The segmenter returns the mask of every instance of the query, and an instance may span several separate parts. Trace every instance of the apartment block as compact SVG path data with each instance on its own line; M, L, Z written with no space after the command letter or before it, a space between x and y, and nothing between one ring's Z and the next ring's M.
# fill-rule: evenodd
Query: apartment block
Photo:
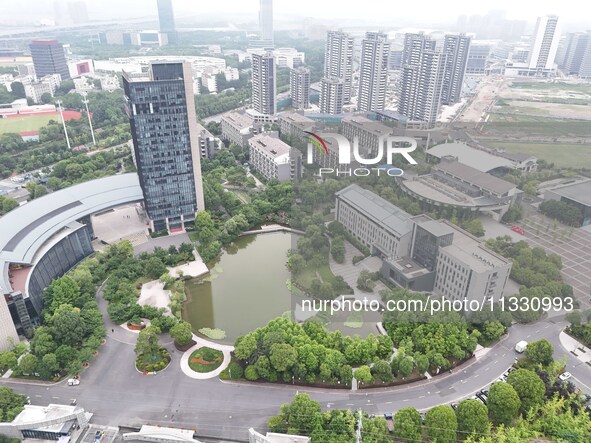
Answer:
M229 144L234 144L243 148L248 147L248 140L254 135L260 132L260 125L256 124L254 120L250 115L231 111L223 115L221 119L221 125L222 133L221 138Z
M215 154L215 137L204 127L201 124L197 123L197 134L198 142L202 159L212 159Z
M301 156L297 150L293 149L277 137L269 134L259 134L248 141L250 158L249 163L252 168L268 180L275 179L282 182L290 180L299 179L301 175Z
M286 112L278 115L278 121L281 136L292 137L303 141L306 137L305 131L313 132L315 127L315 121L297 112Z
M371 154L377 154L380 145L384 138L392 134L392 128L384 124L367 118L367 117L360 115L345 116L342 120L341 132L352 144L356 136L359 142L359 147L362 152L367 152Z
M322 113L334 115L342 114L345 101L345 81L341 78L332 77L321 79L320 86L320 100L319 105L321 114Z
M290 93L292 101L292 107L295 109L306 109L310 107L309 92L310 94L310 71L308 68L301 67L290 70Z

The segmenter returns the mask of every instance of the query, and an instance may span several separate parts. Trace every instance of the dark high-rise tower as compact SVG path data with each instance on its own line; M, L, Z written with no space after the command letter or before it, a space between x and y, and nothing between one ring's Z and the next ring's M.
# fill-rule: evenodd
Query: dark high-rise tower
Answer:
M33 40L29 46L37 78L41 78L47 75L60 74L62 81L71 79L63 47L57 40L51 39L39 39Z
M157 0L158 13L159 19L160 32L165 33L168 39L168 43L173 44L177 43L178 39L175 23L174 13L173 11L172 0Z
M169 63L153 63L150 69L149 78L131 78L125 74L123 81L131 127L135 158L146 210L153 231L183 229L186 225L194 222L196 211L204 210L204 202L200 160L201 156L193 90L192 72L190 63L173 62Z

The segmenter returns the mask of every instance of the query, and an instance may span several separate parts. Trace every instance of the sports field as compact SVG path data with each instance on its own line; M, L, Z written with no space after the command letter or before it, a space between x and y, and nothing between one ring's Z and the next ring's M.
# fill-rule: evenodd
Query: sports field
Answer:
M52 120L60 122L59 112L42 114L11 116L7 118L0 118L0 134L7 133L20 133L24 132L37 131L42 127L47 125ZM76 111L68 111L64 111L64 117L66 121L74 119L80 118L81 114Z
M540 159L553 163L559 167L584 168L591 168L591 145L587 144L547 143L533 143L497 142L496 141L483 143L487 146L506 150L510 152L525 153L533 155Z

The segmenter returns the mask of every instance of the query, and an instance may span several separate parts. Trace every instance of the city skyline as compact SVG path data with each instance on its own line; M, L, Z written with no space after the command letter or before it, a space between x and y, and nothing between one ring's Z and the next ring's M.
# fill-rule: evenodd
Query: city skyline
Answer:
M582 19L579 10L574 6L547 1L537 3L535 13L528 4L516 4L505 0L493 3L476 3L463 0L454 2L454 9L434 1L428 1L420 11L410 8L401 10L383 11L376 17L374 11L382 5L376 0L370 0L359 5L352 4L341 5L336 10L329 2L321 3L304 0L296 5L286 1L274 1L273 10L276 21L282 22L287 18L302 18L341 20L355 19L365 26L368 20L379 24L390 23L394 26L398 23L408 24L409 20L418 23L455 23L460 15L485 15L491 11L502 11L507 19L516 20L527 20L529 26L533 27L537 16L553 14L561 16L566 23L583 23L589 19ZM195 8L194 3L184 0L177 0L173 2L176 15L191 18L196 15L204 20L211 20L211 15L218 14L221 20L235 21L237 17L258 24L259 7L257 0L242 2L227 0L222 5L217 3L207 3ZM130 17L157 18L156 2L141 2L134 0L122 4L113 0L106 0L98 7L91 2L87 2L90 20L120 19ZM3 4L4 17L46 19L54 17L54 0L36 0L34 9L23 7L22 3L15 5ZM302 11L311 11L311 13L302 13ZM110 11L117 11L116 15Z

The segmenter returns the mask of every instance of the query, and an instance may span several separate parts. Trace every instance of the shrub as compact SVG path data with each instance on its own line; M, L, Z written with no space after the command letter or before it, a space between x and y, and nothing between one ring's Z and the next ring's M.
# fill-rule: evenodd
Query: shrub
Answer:
M259 377L255 367L252 365L251 365L247 367L244 373L247 380L254 381L258 379Z
M237 363L235 362L231 362L227 369L228 373L229 374L231 379L239 379L243 377L244 371L242 367Z
M354 265L358 263L364 259L366 257L362 256L355 256L352 258L352 262Z

